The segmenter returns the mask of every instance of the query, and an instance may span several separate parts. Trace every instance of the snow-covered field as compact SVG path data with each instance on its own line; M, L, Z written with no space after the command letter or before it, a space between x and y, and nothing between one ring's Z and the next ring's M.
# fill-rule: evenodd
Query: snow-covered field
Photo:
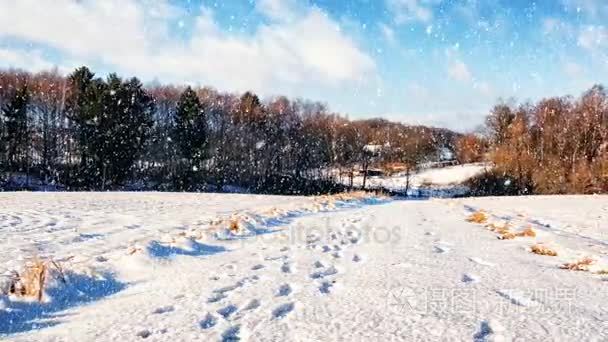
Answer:
M603 341L608 339L608 295L604 272L608 270L608 196L513 197L415 201L395 201L365 198L317 198L241 195L139 193L1 193L0 198L0 268L7 270L20 268L29 257L54 258L64 269L66 284L54 276L41 303L0 295L0 339L13 341L230 341L238 339L256 341L495 341L503 340L548 341ZM502 240L487 225L519 231L530 227L536 236ZM590 257L594 261L579 271L560 269L561 265ZM556 257L532 254L528 248L539 243L558 252ZM484 224L467 222L467 217L481 210L488 219Z
M409 195L419 195L423 197L451 197L465 194L468 189L461 185L465 181L485 171L489 166L483 163L474 163L437 168L433 168L423 169L416 173L412 173L409 180L410 184ZM368 188L382 188L400 192L405 191L407 184L407 176L403 173L399 173L391 176L377 177L369 177L366 182ZM360 186L363 184L363 176L356 176L353 180L353 185ZM349 183L348 179L343 182Z

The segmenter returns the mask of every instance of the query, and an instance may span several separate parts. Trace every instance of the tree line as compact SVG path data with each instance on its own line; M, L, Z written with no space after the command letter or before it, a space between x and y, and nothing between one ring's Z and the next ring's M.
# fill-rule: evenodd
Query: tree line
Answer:
M495 106L487 116L483 134L471 134L461 137L457 142L457 153L461 162L485 160L491 161L494 167L490 173L473 180L472 184L477 194L581 194L608 193L608 96L604 87L597 84L577 98L569 96L547 98L534 103L517 104L512 100L507 102L502 101Z
M354 120L329 110L325 104L299 99L292 100L282 96L262 100L252 92L241 94L223 93L208 87L194 87L154 84L145 86L136 78L124 79L113 73L102 79L86 67L80 67L67 76L51 71L32 73L13 69L0 71L0 170L5 177L18 173L70 190L120 190L229 191L235 187L251 192L302 194L343 190L349 183L340 178L352 178L356 171L363 171L364 177L368 168L400 163L410 172L421 162L436 159L440 149L452 148L458 134L445 129L406 125L381 119Z

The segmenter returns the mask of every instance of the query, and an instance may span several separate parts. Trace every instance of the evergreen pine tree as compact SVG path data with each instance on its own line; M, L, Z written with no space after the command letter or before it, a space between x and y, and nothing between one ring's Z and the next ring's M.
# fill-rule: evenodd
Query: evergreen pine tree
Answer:
M69 118L73 125L73 131L78 143L77 147L80 159L80 164L76 179L69 179L76 185L87 188L92 187L100 175L97 173L93 157L98 139L96 139L96 133L100 123L99 120L103 112L102 96L104 91L105 85L102 80L94 77L95 75L86 67L80 67L73 72L69 77L69 93L66 99L66 117Z
M174 120L173 138L179 147L181 153L181 157L186 160L191 169L197 169L201 167L201 163L206 156L206 148L208 136L207 118L203 107L195 91L189 87L182 93L177 105Z
M101 188L105 189L107 185L119 185L129 176L133 166L140 157L149 135L152 124L152 114L154 110L154 101L145 91L141 83L136 77L124 82L117 75L113 74L108 77L103 97L103 111L98 121L96 159L98 163L98 169L101 176Z

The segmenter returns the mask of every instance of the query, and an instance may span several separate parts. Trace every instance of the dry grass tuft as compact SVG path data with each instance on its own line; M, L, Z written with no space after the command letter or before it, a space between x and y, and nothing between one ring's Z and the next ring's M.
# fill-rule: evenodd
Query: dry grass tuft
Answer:
M517 234L518 237L536 237L537 234L536 233L531 227L529 227L518 233Z
M234 233L238 233L240 231L240 227L239 222L237 219L231 219L229 225L229 230Z
M578 261L571 263L566 263L560 266L561 269L565 269L575 271L589 271L589 266L590 266L596 261L590 257L586 257Z
M133 255L137 253L141 252L144 250L140 247L136 246L130 246L127 251L128 256L129 255Z
M600 275L608 275L608 269L601 269L603 270L599 270L593 273Z
M503 240L508 240L515 239L518 235L507 230L499 233L498 239Z
M536 244L531 247L531 252L538 255L549 256L556 256L558 255L556 251L550 248L540 244Z
M25 266L25 270L21 273L16 271L12 272L9 288L9 294L22 297L34 298L39 301L42 301L47 275L47 264L41 260L35 259L34 261Z
M499 234L498 238L502 240L507 240L514 239L518 237L536 237L536 233L531 227L527 228L522 231L518 232L513 232L508 228L508 224L507 224L503 227L499 227L491 229Z
M481 224L486 223L488 219L488 217L486 213L482 211L477 211L469 216L466 220L469 222Z

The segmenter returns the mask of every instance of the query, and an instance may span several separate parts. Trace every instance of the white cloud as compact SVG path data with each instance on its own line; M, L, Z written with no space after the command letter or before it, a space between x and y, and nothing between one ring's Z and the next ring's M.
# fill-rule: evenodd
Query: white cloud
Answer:
M409 21L417 21L427 23L433 19L433 6L438 4L443 0L387 0L387 8L393 13L395 22L399 24L402 24Z
M295 0L258 0L256 3L256 9L267 17L272 19L285 21L289 21L294 19L296 15L296 11L297 5Z
M291 8L291 1L265 0L258 3L257 9L273 21L267 24L260 24L252 34L226 32L217 23L211 10L203 7L194 20L191 37L184 40L170 35L170 29L185 14L181 8L171 5L169 0L21 0L16 1L0 1L0 39L6 37L55 49L67 59L78 59L94 65L100 63L128 75L134 74L147 79L159 78L168 81L208 84L226 90L254 90L264 94L285 93L288 89L308 89L321 86L336 88L345 82L358 82L375 73L375 63L327 14L316 8Z
M455 80L463 82L468 82L472 80L472 75L467 65L463 61L457 60L449 64L447 72L449 77Z
M588 50L594 51L608 46L608 30L603 26L599 26L589 25L581 29L578 36L578 45Z
M387 42L392 45L395 45L396 43L395 33L393 29L387 25L383 23L382 23L380 24L379 25L380 31Z
M19 68L27 65L29 70L34 72L51 69L55 66L46 60L40 51L9 50L11 49L0 48L0 64L6 65L10 68Z

